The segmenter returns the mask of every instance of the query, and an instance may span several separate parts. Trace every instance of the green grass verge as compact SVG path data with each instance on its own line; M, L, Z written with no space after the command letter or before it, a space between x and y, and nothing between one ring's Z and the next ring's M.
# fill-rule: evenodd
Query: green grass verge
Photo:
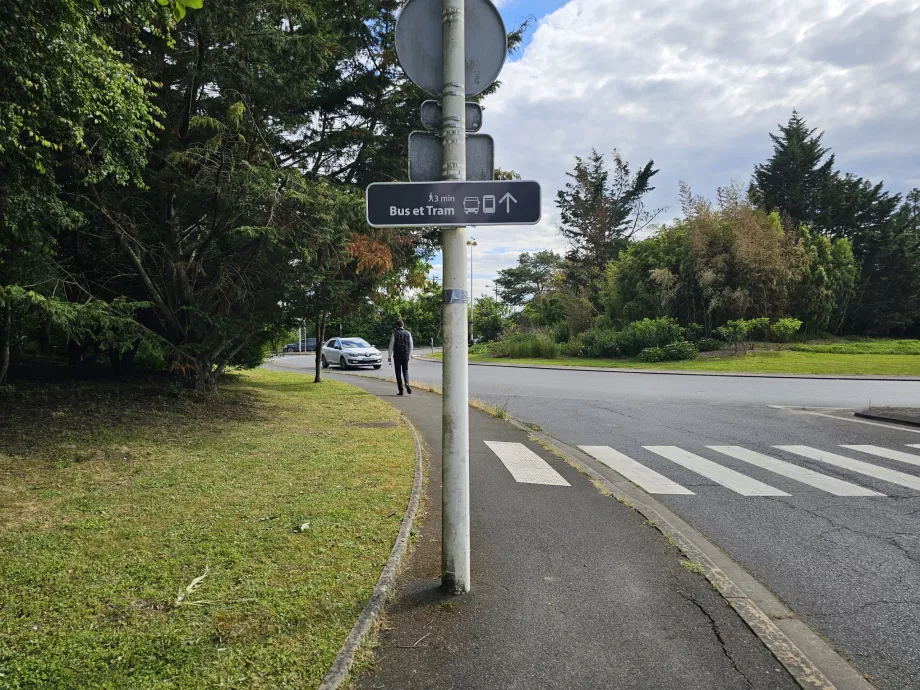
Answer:
M920 376L920 358L914 355L859 354L832 354L816 352L783 351L755 351L739 356L728 355L704 356L692 361L648 363L631 360L598 359L561 357L554 359L521 359L493 358L487 355L469 355L470 362L487 362L500 364L645 369L683 371L710 371L714 372L841 375Z
M412 436L389 406L352 386L330 381L317 386L301 375L260 371L240 375L211 399L199 401L167 396L154 384L90 384L20 388L0 400L0 688L304 688L318 685L371 593L398 532L415 474Z

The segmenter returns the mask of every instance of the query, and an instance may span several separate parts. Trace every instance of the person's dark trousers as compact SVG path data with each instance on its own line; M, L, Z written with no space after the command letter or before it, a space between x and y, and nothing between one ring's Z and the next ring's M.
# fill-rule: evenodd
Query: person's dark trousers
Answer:
M409 385L408 366L410 358L408 354L404 354L394 353L394 361L396 372L397 385L400 394L404 393L403 392L405 382L405 388L411 395L411 389Z

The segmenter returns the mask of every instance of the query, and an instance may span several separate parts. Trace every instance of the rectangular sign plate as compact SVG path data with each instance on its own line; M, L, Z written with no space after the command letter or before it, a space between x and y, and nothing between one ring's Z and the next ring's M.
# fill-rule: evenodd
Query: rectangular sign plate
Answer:
M422 103L421 110L421 120L423 127L429 130L440 130L442 123L442 106L438 101L432 100L427 100ZM481 129L483 122L483 110L480 104L473 102L466 102L465 107L466 132L477 132Z
M539 182L513 180L509 181L452 181L413 183L372 183L366 189L367 222L374 227L446 227L502 225L533 225L541 220L541 190Z
M413 182L421 182L438 181L442 179L442 140L436 133L417 131L409 135L409 179ZM485 134L468 134L466 138L466 180L484 181L494 179L494 142L492 136Z

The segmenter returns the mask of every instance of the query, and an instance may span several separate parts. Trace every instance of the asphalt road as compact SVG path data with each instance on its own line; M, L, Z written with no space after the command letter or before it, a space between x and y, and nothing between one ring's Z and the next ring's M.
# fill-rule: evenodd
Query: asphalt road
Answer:
M856 420L845 410L877 406L920 406L920 382L686 376L639 373L608 373L471 366L470 395L506 407L513 417L534 423L572 446L608 447L677 484L684 494L656 494L656 498L681 515L753 574L883 690L920 690L920 430ZM441 364L413 360L409 376L430 384L440 384ZM763 464L763 456L788 463L779 469L799 473L795 479L751 464L751 457ZM834 495L826 490L831 483L837 491L876 492L880 495ZM716 451L709 446L734 447L747 461ZM285 367L311 366L306 358L286 358ZM816 486L800 482L802 468L821 474L807 477ZM882 458L867 451L901 453L900 459ZM386 366L379 372L367 371L362 375L393 376ZM842 448L853 444L872 448Z

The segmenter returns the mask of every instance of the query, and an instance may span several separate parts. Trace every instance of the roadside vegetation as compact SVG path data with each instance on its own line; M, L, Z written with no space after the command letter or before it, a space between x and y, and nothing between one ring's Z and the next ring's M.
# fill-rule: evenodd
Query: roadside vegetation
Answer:
M353 387L333 381L317 387L300 375L258 371L236 375L216 393L204 398L166 391L158 380L50 385L19 384L0 398L0 666L0 688L193 687L316 688L371 593L398 532L414 477L414 444L391 407Z

